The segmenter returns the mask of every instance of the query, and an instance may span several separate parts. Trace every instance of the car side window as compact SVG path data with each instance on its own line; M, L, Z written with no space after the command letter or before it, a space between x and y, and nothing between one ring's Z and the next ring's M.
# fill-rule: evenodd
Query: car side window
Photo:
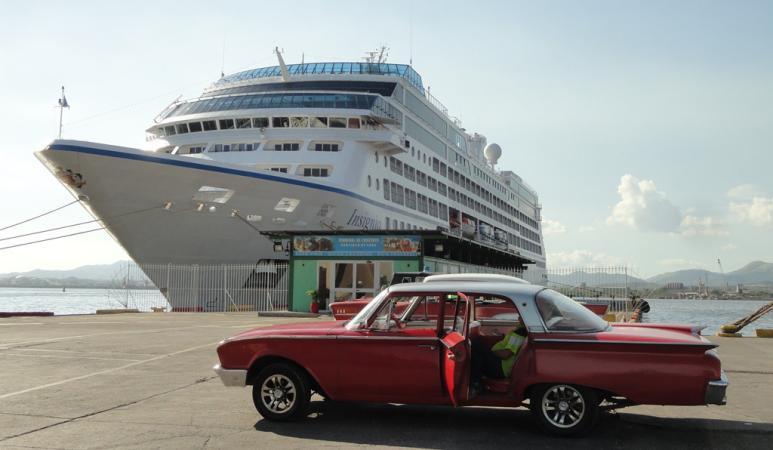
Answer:
M439 295L396 295L387 299L376 312L373 317L370 328L385 331L393 331L406 328L415 329L430 329L435 330L437 326L439 303Z

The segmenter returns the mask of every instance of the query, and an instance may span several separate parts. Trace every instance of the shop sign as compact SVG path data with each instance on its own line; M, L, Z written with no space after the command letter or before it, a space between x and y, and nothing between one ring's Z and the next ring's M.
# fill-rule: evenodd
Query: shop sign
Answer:
M401 257L418 255L420 243L420 237L416 236L295 236L293 240L293 255L298 256L361 256L368 257L391 256Z

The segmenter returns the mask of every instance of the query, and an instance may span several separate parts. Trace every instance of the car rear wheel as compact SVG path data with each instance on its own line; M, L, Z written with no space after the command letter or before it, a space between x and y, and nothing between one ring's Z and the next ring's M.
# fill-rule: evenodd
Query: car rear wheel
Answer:
M563 436L578 436L587 433L594 425L598 417L598 396L595 391L582 387L564 384L544 385L533 391L530 400L531 409L543 429L552 434Z
M305 416L308 408L310 396L309 383L306 374L294 366L283 363L276 363L268 366L259 372L253 385L253 401L257 410L264 418L274 421L292 421L301 419Z

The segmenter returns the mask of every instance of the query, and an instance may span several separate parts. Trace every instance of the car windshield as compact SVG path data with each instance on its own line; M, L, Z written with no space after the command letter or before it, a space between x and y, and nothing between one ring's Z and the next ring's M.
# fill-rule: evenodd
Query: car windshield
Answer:
M544 289L537 294L536 301L538 309L549 331L597 332L606 330L609 324L594 313L579 303L564 295L550 289Z
M390 289L385 289L378 294L356 315L346 324L346 328L350 330L355 330L360 329L367 325L367 320L373 312L387 295Z

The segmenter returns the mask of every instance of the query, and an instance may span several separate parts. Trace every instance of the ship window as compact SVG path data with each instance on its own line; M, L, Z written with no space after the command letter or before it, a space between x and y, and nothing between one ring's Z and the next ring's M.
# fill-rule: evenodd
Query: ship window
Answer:
M202 124L204 131L208 131L217 130L216 122L213 120L206 120L208 121L203 121Z
M333 152L338 152L339 150L339 144L321 143L316 143L314 146L314 151Z
M245 128L251 128L251 120L248 118L237 118L236 121L236 128L242 129Z
M379 157L378 152L375 152L375 162L378 163L379 159Z
M268 118L264 117L259 117L261 118L253 118L252 120L252 124L253 128L268 128L269 126L269 122Z
M328 124L328 118L326 117L311 117L310 120L310 125L311 127L320 128L326 128Z
M234 129L234 123L233 119L223 119L219 120L219 127L221 130L228 129Z
M289 127L289 118L287 117L273 117L272 119L272 123L274 128L278 128Z
M175 127L170 125L171 126L166 126L164 129L166 137L167 136L175 135L176 134Z
M301 144L297 143L279 143L274 145L274 150L277 151L298 151Z
M288 173L288 171L287 167L272 167L271 166L270 171L282 173Z
M201 123L199 122L192 122L188 124L189 130L191 132L198 132L202 131Z
M303 171L303 176L312 177L327 177L329 172L327 168L304 168Z
M203 152L205 148L206 147L199 146L195 146L190 148L188 153L191 154L198 154Z
M383 185L384 189L383 191L385 200L390 200L390 193L389 186L389 182L387 179L383 179Z
M372 180L371 175L368 175L367 178L367 186L370 188L372 184Z
M332 128L346 128L346 120L345 118L341 118L331 117L329 122L329 126Z
M359 129L361 125L360 124L360 119L358 118L349 118L348 121L348 128L350 128Z
M291 117L290 120L291 126L295 128L304 128L309 126L309 118L307 117Z

